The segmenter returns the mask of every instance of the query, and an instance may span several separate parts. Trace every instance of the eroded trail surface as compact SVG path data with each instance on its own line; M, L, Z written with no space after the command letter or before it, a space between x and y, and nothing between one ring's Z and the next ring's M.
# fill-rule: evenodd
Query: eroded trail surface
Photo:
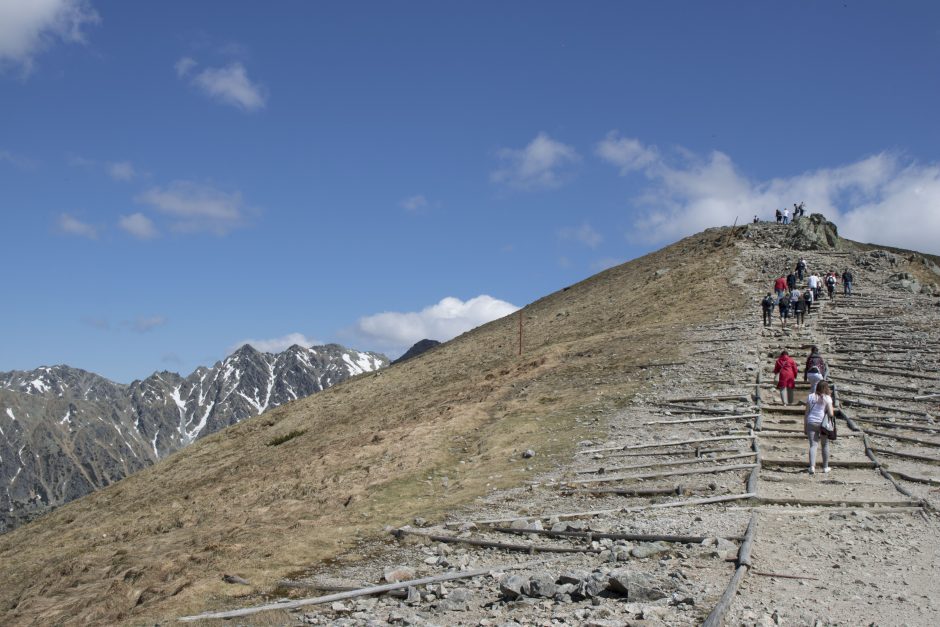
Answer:
M800 252L754 238L736 240L737 264L730 276L715 277L714 323L674 332L683 357L674 363L648 364L640 370L644 390L613 415L580 417L587 423L603 418L610 424L607 440L583 441L568 463L520 488L494 491L471 507L442 519L390 531L388 543L360 547L372 559L337 563L283 584L310 596L403 580L400 588L384 596L362 596L294 607L285 604L240 619L248 624L651 625L743 624L748 625L940 625L938 521L934 508L940 507L940 425L935 424L940 388L937 372L938 311L931 297L895 291L886 285L900 262L890 252L861 250ZM807 473L807 443L803 431L803 405L783 406L774 387L772 369L781 348L789 350L801 367L812 344L820 345L837 389L839 439L832 445L831 473ZM800 255L818 272L850 267L855 275L855 295L818 301L802 326L762 328L758 303L785 265L791 268ZM724 290L746 293L750 309L722 306ZM800 383L795 399L802 404L809 390ZM407 584L430 576L438 581ZM595 381L600 396L606 381Z

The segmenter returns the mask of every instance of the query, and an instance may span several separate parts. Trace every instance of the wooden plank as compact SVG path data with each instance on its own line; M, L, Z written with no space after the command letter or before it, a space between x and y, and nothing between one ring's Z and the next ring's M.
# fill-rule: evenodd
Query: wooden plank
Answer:
M867 430L868 435L873 435L879 437L884 437L898 441L914 443L920 445L940 448L940 442L931 441L905 436L903 436L875 431Z
M558 547L547 545L525 544L505 543L486 540L437 534L430 534L409 529L399 528L390 532L397 538L401 538L407 535L422 537L434 542L458 544L487 548L494 548L503 550L524 552L532 554L539 553L599 553L601 549L594 549L590 546L580 547Z
M925 484L933 486L940 486L940 480L926 477L921 477L909 475L905 473L888 469L887 472L896 477L907 481Z
M717 627L721 626L735 596L742 580L750 564L750 545L753 540L753 531L756 526L756 513L753 513L744 541L748 546L747 563L742 562L741 555L744 548L744 542L739 552L738 565L728 585L716 605L702 624L702 627Z
M700 468L659 473L650 473L587 479L565 482L568 485L583 485L599 483L607 483L621 481L644 480L678 476L705 474L712 474L753 468L757 464L736 464L734 465L726 465L707 468Z
M495 571L510 570L525 568L544 562L539 560L515 564L510 564L460 572L452 571L442 575L404 581L396 583L374 586L322 596L289 601L283 601L242 609L218 612L208 612L196 615L180 617L178 621L187 622L209 619L226 619L250 615L266 611L287 610L313 605L327 603L403 589L410 587L461 579L483 576Z
M613 451L642 450L642 449L684 445L689 444L695 444L703 442L708 442L732 440L753 438L753 435L732 435L730 436L715 436L707 438L703 438L678 441L663 442L624 446L608 447L578 451L576 454L588 454L600 452Z
M742 399L746 402L750 400L749 394L741 393L739 394L729 394L709 396L699 396L665 399L666 402L673 403L708 401L714 401L729 400Z
M589 517L604 515L636 512L649 510L709 504L738 500L744 500L754 498L757 494L745 493L703 498L652 504L640 506L632 506L599 510L591 510L562 513L548 512L536 515L528 514L502 518L471 521L479 525L495 525L501 523L510 523L516 520L523 519L527 520L556 518L560 520Z
M701 418L674 420L655 421L645 422L644 421L643 426L658 425L688 424L695 423L710 422L730 420L757 418L760 414L755 413L753 414L729 415L721 416L717 416L706 418Z
M713 462L726 461L755 455L749 452L732 455L709 458L698 458L686 460L679 460L666 462L639 464L624 466L606 467L600 467L596 469L582 470L575 474L595 474L616 471L639 469L643 468L666 467L684 465L693 465Z
M621 540L643 542L660 542L694 544L699 544L712 536L671 535L624 533L613 533L589 531L560 531L525 529L516 529L505 527L492 527L491 531L510 534L532 534L564 538L572 537L592 540L603 539ZM733 541L741 540L741 536L720 536Z
M804 499L784 497L761 497L756 500L763 505L798 505L810 507L825 507L829 506L852 507L875 507L879 506L898 507L920 507L921 503L915 501L891 500L864 500L842 499Z
M780 459L765 459L761 460L764 467L786 467L807 468L807 463L802 460ZM875 468L876 464L872 461L834 460L830 459L829 464L830 467L844 468Z
M872 448L875 453L892 456L924 462L932 464L936 464L940 465L940 458L936 458L932 457L914 454L886 449Z

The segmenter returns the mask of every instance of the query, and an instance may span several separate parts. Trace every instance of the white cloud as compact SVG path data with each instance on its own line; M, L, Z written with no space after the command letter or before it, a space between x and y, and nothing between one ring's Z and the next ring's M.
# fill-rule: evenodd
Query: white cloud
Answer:
M177 61L177 62L174 66L178 77L182 78L189 74L189 72L198 64L195 60L189 57L183 57Z
M35 169L37 165L36 162L28 158L6 150L0 150L0 162L5 162L24 170L31 170Z
M97 239L98 235L98 231L96 227L81 221L67 213L63 213L59 215L57 223L60 230L64 233L90 239Z
M589 224L585 223L578 227L566 227L559 230L558 234L561 239L577 241L591 248L595 248L603 241L603 237L594 229Z
M260 84L252 82L248 77L244 66L238 62L233 62L227 66L218 68L207 68L192 77L192 83L207 95L225 104L231 105L249 112L261 109L265 106L267 98L264 88ZM175 65L177 73L180 78L186 77L196 64L194 60L187 58L179 60Z
M106 169L107 173L112 179L120 181L129 181L134 179L137 175L132 163L126 162L114 162L107 164Z
M249 339L238 342L229 348L229 354L246 344L249 344L261 352L276 353L281 352L295 344L306 348L323 344L323 342L308 337L301 333L295 332L281 337L259 340Z
M620 138L618 131L611 131L596 147L597 154L602 158L620 167L622 174L642 169L659 159L656 149L643 146L638 140L631 138Z
M429 204L427 198L422 194L418 194L404 199L398 204L403 208L410 213L418 213L427 208Z
M188 181L177 181L164 188L156 187L147 190L134 199L138 202L147 205L175 219L172 229L182 233L208 232L221 236L244 224L244 203L240 192L226 193L209 186Z
M542 131L523 149L503 148L497 153L503 165L490 174L493 182L506 184L521 189L546 189L560 186L570 175L570 166L579 162L581 158L574 148L554 140Z
M85 26L100 23L100 17L87 0L0 0L0 69L5 65L20 66L26 74L32 70L36 56L58 40L67 43L85 43Z
M119 226L128 233L139 239L151 239L157 237L159 233L151 219L139 212L126 216L119 217Z
M704 157L679 148L676 159L669 160L654 148L638 144L637 152L656 155L655 159L646 162L642 169L651 184L634 200L642 212L630 237L656 242L674 239L714 226L748 222L755 213L762 219L772 219L774 209L805 201L808 213L822 213L839 226L841 235L851 239L915 249L940 254L940 163L923 164L888 152L879 153L848 164L804 172L790 177L754 180L741 173L728 155L716 151Z
M157 327L165 325L168 321L166 317L161 315L156 315L148 317L138 317L129 325L133 330L139 333L145 333L150 331Z
M406 349L421 339L431 339L445 341L487 322L506 316L519 309L513 304L493 298L487 295L481 295L466 301L453 297L446 297L436 304L425 308L418 312L386 312L360 318L356 325L356 332L366 340L374 342L384 348Z

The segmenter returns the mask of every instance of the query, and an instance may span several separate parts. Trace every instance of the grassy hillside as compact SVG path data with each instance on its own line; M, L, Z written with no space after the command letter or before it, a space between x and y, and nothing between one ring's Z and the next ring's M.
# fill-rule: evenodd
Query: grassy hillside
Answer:
M643 382L646 363L669 361L675 354L675 329L702 322L733 303L715 301L724 271L734 260L725 229L714 229L603 273L530 304L521 313L483 326L416 358L375 374L364 375L316 395L276 409L200 441L154 466L0 537L0 623L142 623L233 604L229 596L269 592L278 579L329 558L357 559L352 550L357 541L419 515L432 519L498 486L516 485L567 456L576 443L602 429L604 415L626 403ZM222 583L222 573L236 573L252 582L250 588ZM518 317L524 324L523 355L518 355ZM537 450L536 458L522 461L519 453L528 447Z

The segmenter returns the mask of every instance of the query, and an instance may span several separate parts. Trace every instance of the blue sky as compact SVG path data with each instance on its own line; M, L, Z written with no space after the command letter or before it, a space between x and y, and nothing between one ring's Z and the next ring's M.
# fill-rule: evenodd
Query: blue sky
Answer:
M940 82L940 6L932 2L448 2L124 2L97 0L0 0L0 206L5 303L0 310L0 371L67 362L125 383L164 368L184 372L214 362L246 339L273 351L291 342L336 342L395 355L422 336L444 339L618 263L710 226L771 216L775 207L800 201L836 220L846 236L940 253Z

